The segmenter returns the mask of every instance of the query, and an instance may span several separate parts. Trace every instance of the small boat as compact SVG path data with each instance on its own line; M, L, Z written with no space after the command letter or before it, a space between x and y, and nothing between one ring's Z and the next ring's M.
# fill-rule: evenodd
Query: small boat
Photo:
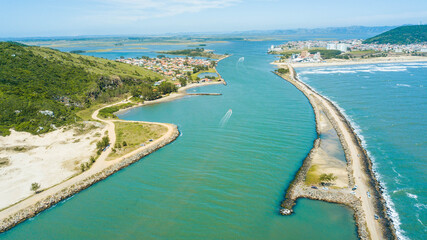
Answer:
M280 214L283 215L289 215L293 212L290 210L285 208L281 208L283 209L280 209Z

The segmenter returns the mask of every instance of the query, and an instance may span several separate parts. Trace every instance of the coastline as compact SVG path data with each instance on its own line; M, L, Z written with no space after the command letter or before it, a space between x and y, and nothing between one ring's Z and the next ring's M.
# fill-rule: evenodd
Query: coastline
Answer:
M91 168L62 182L20 201L13 204L5 208L0 211L0 233L4 232L12 228L18 224L32 217L56 204L61 201L70 197L79 192L104 179L118 171L138 161L142 158L164 146L174 141L179 135L179 131L176 125L165 123L161 123L138 121L112 120L103 120L97 117L99 111L103 108L123 103L119 102L101 108L95 111L92 115L92 119L106 123L111 145L114 145L116 137L114 128L115 128L114 122L135 122L161 125L168 129L164 135L150 143L122 156L110 161L106 161L106 159L113 149L109 148L103 152Z
M29 197L5 208L0 211L0 234L12 228L22 222L32 217L56 204L61 201L66 199L115 173L120 170L138 161L142 158L172 142L178 137L180 133L177 126L173 124L138 121L112 120L103 120L98 117L99 111L104 108L128 102L129 100L125 100L108 105L96 110L92 115L92 119L102 122L107 125L108 135L113 146L116 138L114 122L134 122L163 125L169 130L162 137L125 155L113 160L105 161L112 149L108 148L97 160L90 169ZM187 95L186 90L197 87L220 84L226 85L225 81L222 77L220 81L216 81L200 83L193 83L179 89L177 93L173 93L167 96L151 101L141 103L126 109L122 109L114 114L122 113L133 108L149 105L172 101L183 97ZM215 96L220 94L211 94ZM217 61L224 59L225 57Z
M138 104L131 107L125 109L121 109L113 114L122 114L134 108L140 107L143 106L155 104L172 101L183 97L187 95L190 95L185 92L189 89L193 88L220 84L227 85L227 82L224 80L215 67L215 71L219 77L220 81L215 81L200 83L191 83L186 85L186 86L179 88L177 92L169 94L168 96L165 96L155 100L150 101L146 101L143 103L138 103ZM217 64L218 63L222 60L227 58L231 56L232 55L223 55L225 56L217 60Z
M427 57L413 56L405 56L401 57L382 57L363 59L354 59L350 60L338 59L329 59L325 62L309 63L292 63L292 68L313 67L319 67L334 66L357 65L371 64L386 63L391 63L414 62L427 62ZM284 62L275 61L271 63L279 67L286 66L290 63Z
M200 83L195 83L189 84L184 87L179 88L177 92L172 93L167 96L154 100L150 101L146 101L143 103L139 103L135 105L125 109L121 109L113 114L122 114L132 109L144 106L156 104L173 101L191 94L187 94L186 90L193 88L206 86L213 85L223 84L226 85L226 83L223 79L223 81L219 81ZM126 102L126 100L125 100L120 103L122 103Z
M342 204L347 206L354 210L354 217L356 222L359 238L364 239L397 239L394 227L387 213L387 208L381 190L379 183L375 177L372 168L372 163L366 151L363 147L360 139L345 117L333 103L296 78L296 73L292 66L288 65L291 75L286 77L276 74L292 84L306 96L312 106L315 113L316 121L316 130L318 134L318 138L313 142L313 147L295 176L286 192L285 199L281 205L285 209L289 210L288 215L293 212L292 208L298 198L306 198ZM319 135L319 110L323 111L332 124L338 135L347 160L349 177L349 188L356 184L359 186L354 195L347 189L343 191L337 190L332 190L324 191L308 187L304 185L304 180L311 162L313 153L318 147L320 142ZM373 214L377 214L380 218L376 220ZM367 196L367 192L371 193L373 198Z

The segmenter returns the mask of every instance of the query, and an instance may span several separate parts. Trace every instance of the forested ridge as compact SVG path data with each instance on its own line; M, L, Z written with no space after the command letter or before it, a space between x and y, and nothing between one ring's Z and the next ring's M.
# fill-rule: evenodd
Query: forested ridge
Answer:
M369 43L382 44L411 44L422 43L427 42L427 25L412 25L410 26L404 26L398 27L368 39L365 40L364 43L369 44Z
M80 120L75 113L94 104L112 101L113 99L141 88L153 90L152 84L162 77L157 74L139 67L104 59L97 58L62 52L47 48L29 46L12 42L0 42L0 135L8 135L10 127L20 131L26 131L34 134L47 132L55 128Z

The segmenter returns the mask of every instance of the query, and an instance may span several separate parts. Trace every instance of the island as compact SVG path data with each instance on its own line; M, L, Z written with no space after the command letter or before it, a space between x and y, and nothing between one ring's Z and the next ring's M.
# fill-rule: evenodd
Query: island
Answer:
M226 57L226 55L220 55L214 54L212 50L208 50L203 48L197 48L199 47L192 49L174 50L170 51L163 51L157 52L163 54L178 55L196 57L201 57L213 59L220 59Z

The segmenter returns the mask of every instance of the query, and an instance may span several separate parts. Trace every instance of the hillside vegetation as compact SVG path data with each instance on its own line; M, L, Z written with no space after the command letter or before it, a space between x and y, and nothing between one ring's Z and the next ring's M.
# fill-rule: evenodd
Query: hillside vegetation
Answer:
M398 27L383 33L371 38L366 39L363 43L370 44L370 43L379 44L411 44L427 42L427 25L414 25L412 26L404 26Z
M10 42L0 42L0 135L8 135L10 127L20 131L26 131L34 134L47 132L63 125L80 120L76 112L87 108L94 104L107 102L139 88L152 89L153 82L161 78L161 75L139 67L104 59L62 52L48 48L27 46L22 44Z
M193 49L174 50L170 51L163 51L159 52L159 53L175 55L180 55L194 57L204 57L214 59L218 59L222 56L212 53L211 51L207 51L203 48L195 48Z

